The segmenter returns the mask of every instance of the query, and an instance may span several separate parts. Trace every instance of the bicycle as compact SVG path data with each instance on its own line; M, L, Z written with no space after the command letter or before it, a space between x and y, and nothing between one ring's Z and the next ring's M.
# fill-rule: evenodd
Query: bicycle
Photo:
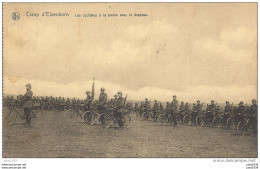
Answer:
M10 104L8 108L9 110L7 114L6 114L4 118L4 122L7 126L14 125L16 123L17 119L21 119L22 120L26 119L26 118L22 109L18 109L15 105L16 104ZM34 126L41 124L41 122L44 118L45 116L44 111L35 106L32 109L32 115L31 125Z
M130 127L131 118L128 112L128 111L121 112L123 113L122 119L118 119L120 118L116 115L116 109L114 108L107 108L105 112L100 113L97 119L97 124L100 129L104 129L104 128L108 129L109 128L115 123L119 124L119 120L123 120L122 121L125 127L128 128Z
M79 105L75 105L71 107L74 107L72 108L71 108L65 111L64 116L65 121L69 121L73 123L82 122L83 122L83 117L82 119L84 112L81 111L79 107Z
M243 119L239 122L238 123L236 128L238 135L253 135L253 125L248 114L244 114L243 117Z
M82 117L82 120L83 124L90 125L92 125L90 126L94 125L97 120L98 116L97 109L93 108L91 110L87 111L86 110Z
M215 125L213 124L214 118L216 121L215 116L212 111L207 111L202 114L197 116L196 119L196 125L199 126L203 127L204 126L211 126ZM217 118L218 120L220 119L218 118Z

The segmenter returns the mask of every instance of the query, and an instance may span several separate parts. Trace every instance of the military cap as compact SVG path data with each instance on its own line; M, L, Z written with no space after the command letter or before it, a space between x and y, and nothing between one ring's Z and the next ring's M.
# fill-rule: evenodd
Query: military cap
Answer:
M228 101L226 101L226 104L230 102Z
M197 100L197 102L200 102L200 100Z
M122 94L122 92L120 91L116 94Z
M101 91L105 91L105 87L104 89L102 86Z
M157 100L154 100L154 102L157 102Z
M253 99L252 102L256 102L256 99Z
M148 100L148 98L145 98L145 100Z
M31 84L27 84L24 86L31 88Z
M174 95L172 96L176 98L176 95Z
M86 91L86 94L90 94L90 91Z
M239 104L240 105L245 103L243 102L242 100Z
M211 103L213 102L214 104L214 100L212 100Z

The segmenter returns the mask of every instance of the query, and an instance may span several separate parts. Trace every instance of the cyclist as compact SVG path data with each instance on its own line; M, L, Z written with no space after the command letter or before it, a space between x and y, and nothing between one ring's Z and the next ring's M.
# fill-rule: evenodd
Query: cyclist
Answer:
M30 126L31 120L32 108L33 108L32 104L32 100L33 92L31 90L31 84L26 84L25 87L26 85L26 90L27 90L25 94L22 99L22 104L23 106L26 119L26 122L27 126Z
M122 129L123 129L123 123L124 125L123 118L124 114L125 100L122 96L122 92L120 90L118 93L118 96L116 108L116 114L115 114L118 121L119 128Z
M251 119L249 119L251 122L253 130L253 134L257 134L257 110L258 112L256 101L254 98L252 101L252 105L250 107L250 114L249 118Z
M178 102L176 98L176 95L173 95L173 99L171 103L171 113L173 116L174 127L175 126L177 125L178 114L179 115L177 110L178 106Z

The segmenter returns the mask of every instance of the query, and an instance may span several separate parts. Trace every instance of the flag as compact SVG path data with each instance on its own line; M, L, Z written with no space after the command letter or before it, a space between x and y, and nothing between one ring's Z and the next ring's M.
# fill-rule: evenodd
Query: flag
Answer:
M92 99L94 99L94 82L95 78L93 78L92 93L91 92Z

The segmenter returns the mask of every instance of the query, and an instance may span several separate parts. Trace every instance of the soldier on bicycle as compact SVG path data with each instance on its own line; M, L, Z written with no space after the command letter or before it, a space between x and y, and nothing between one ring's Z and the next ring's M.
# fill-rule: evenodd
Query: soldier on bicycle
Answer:
M115 97L111 99L110 105L115 106L117 103L117 98L118 100L117 96L119 95L115 94L114 96Z
M243 101L239 101L241 102L239 103L237 108L236 109L234 119L237 125L238 122L243 120L245 112L245 108L244 103Z
M160 112L162 112L164 108L161 102L159 102L159 108Z
M250 107L250 114L249 118L251 119L249 119L251 122L253 130L253 134L257 134L257 110L258 112L256 101L254 98L252 101L252 105Z
M144 110L145 112L149 112L150 110L150 101L149 103L148 98L145 98L144 106Z
M196 124L196 118L201 110L202 109L202 105L200 104L200 100L197 100L197 104L194 103L193 106L191 115L193 124Z
M226 101L226 105L224 109L224 112L232 112L232 107L229 102L230 101Z
M212 122L216 113L216 103L215 105L214 100L212 100L210 105L207 106L207 110L205 115L206 119L206 122Z
M240 114L244 114L245 112L245 108L244 103L242 100L238 105L237 113L238 112Z
M189 104L190 103L186 102L184 107L185 111L185 113L186 115L189 111Z
M144 102L141 102L139 109L139 115L141 118L141 116L144 112Z
M226 105L224 109L223 121L226 122L230 116L230 112L231 114L233 109L232 107L229 102L230 101L226 101Z
M168 116L171 112L171 106L170 102L167 102L166 105L166 112L165 113L167 117L168 117Z

